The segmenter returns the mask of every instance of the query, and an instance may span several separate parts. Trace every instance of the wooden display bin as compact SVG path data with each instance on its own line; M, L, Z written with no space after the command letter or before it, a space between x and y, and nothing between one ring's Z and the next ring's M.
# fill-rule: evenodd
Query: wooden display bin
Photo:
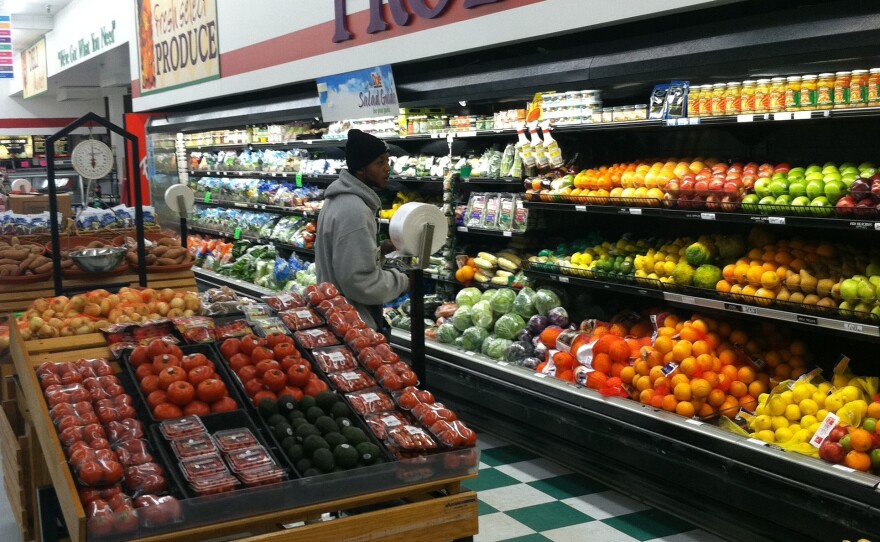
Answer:
M252 536L246 540L273 541L296 539L314 541L362 540L417 541L445 541L471 537L478 532L477 498L474 492L461 489L460 482L477 476L479 453L474 449L436 454L425 458L380 464L345 472L292 480L281 483L181 501L184 519L181 523L104 538L89 536L87 520L62 448L49 414L35 370L42 362L59 362L110 356L102 335L92 334L65 338L25 341L12 329L11 352L26 406L32 414L36 442L31 443L45 454L49 474L72 542L111 540L188 541L235 535ZM324 514L368 507L370 511L348 515L329 521L310 523L285 530L282 525L317 520Z

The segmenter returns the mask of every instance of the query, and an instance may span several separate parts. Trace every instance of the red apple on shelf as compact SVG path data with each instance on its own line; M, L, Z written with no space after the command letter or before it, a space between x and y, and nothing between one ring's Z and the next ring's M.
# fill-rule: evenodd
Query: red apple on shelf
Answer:
M713 179L708 185L709 191L714 192L720 192L724 190L724 184L725 184L723 179Z
M860 201L868 197L871 193L871 186L863 179L856 179L850 187L850 194L856 201Z
M680 184L680 190L683 192L693 192L695 188L695 182L690 180L683 180Z
M856 205L856 201L850 196L845 196L836 202L835 208L838 214L846 216L854 213L853 209Z
M838 423L831 431L828 436L826 440L833 442L838 442L842 438L848 434L847 430L843 426Z
M711 194L706 197L706 208L710 210L720 210L720 197L714 194Z
M826 439L820 447L819 450L819 456L824 460L833 463L840 463L843 461L845 454L843 447L837 442Z
M694 190L697 194L704 195L709 191L709 186L708 182L704 181L699 181L694 184Z
M740 190L740 185L733 181L729 181L723 184L723 188L724 192L728 194L738 194Z
M733 171L739 172L741 173L743 171L744 167L742 163L738 162L735 162L729 166L728 172Z
M790 165L787 163L780 163L774 167L774 173L780 173L778 172L787 173L790 171Z

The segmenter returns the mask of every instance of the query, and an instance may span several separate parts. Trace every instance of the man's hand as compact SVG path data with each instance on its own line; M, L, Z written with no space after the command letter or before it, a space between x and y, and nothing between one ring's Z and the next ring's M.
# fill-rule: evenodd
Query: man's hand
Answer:
M390 239L385 239L381 244L380 248L381 254L383 258L388 254L396 250L396 247Z

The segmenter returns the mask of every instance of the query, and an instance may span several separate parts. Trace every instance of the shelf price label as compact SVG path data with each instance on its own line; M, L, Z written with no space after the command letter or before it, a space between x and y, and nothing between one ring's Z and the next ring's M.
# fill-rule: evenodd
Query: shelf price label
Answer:
M862 324L858 324L850 322L844 322L843 326L844 330L849 332L860 333L864 333L864 327Z
M769 224L778 225L785 225L786 221L785 217L776 217L770 216L767 220Z
M704 213L700 213L700 218L703 220L715 220L716 218L715 213L710 213L702 212Z
M238 228L235 228L233 236L235 240L239 240L241 237L241 228L237 227Z
M301 172L297 172L295 181L296 185L298 188L302 187L302 174Z
M686 296L682 295L681 298L681 302L685 304L695 304L695 298L691 296Z
M512 232L510 231L504 231L503 234L504 237L512 237Z
M775 113L773 116L773 120L775 121L792 120L792 113L790 112L785 112L781 113Z
M559 282L565 283L569 283L569 277L563 276L559 276L558 279Z
M206 204L211 202L211 192L209 191L210 192L206 192L204 198L204 203L206 203Z
M575 211L578 212L585 212L587 211L586 206L587 205L575 205Z
M794 112L793 115L793 119L798 120L804 120L812 118L811 111L803 111L801 112Z
M737 122L740 123L749 122L753 122L754 118L754 115L748 114L743 114L741 115L737 115Z
M456 231L468 233L468 228L465 226L458 226Z
M807 324L814 325L818 325L818 319L814 317L805 316L801 315L797 315L797 322Z
M642 213L642 209L640 208L630 208L629 210L629 214L634 215L641 215Z

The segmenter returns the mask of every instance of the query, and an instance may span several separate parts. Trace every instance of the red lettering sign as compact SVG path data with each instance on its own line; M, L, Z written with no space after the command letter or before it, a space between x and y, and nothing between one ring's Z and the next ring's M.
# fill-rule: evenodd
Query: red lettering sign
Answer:
M400 26L406 26L410 24L413 15L426 19L435 19L441 16L454 0L433 0L433 7L429 6L430 0L394 0L388 0L389 7L394 23ZM335 31L331 41L338 43L352 39L352 34L347 28L347 21L346 0L334 0L335 14ZM369 35L389 30L389 23L384 19L382 10L385 0L370 0L369 10L370 14L369 23L366 30ZM472 9L484 5L496 3L504 0L464 0L463 8Z

